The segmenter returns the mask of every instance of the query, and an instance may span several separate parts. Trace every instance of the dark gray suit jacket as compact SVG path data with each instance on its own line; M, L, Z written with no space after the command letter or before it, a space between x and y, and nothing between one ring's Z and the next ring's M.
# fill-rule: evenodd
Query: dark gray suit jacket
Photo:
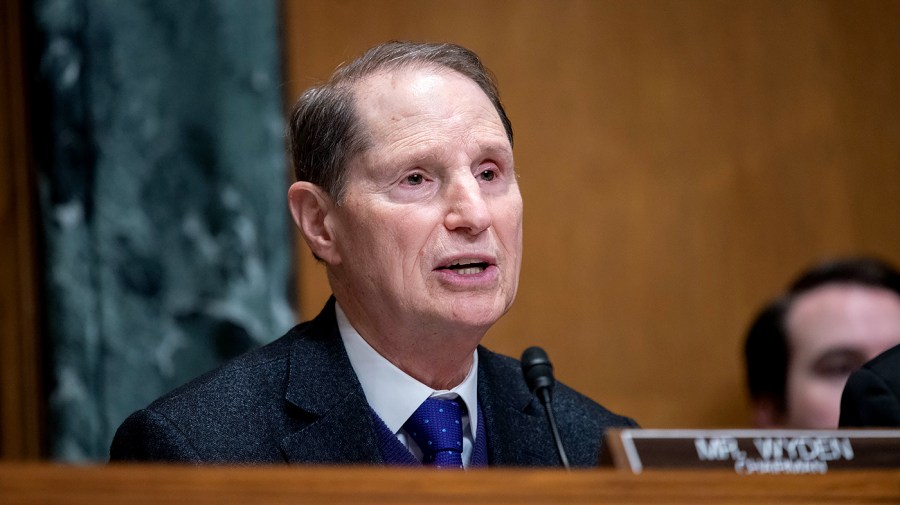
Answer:
M383 464L371 411L345 351L337 328L333 298L313 321L299 325L277 341L249 353L169 393L129 417L118 429L110 449L111 460L170 461L233 464L294 463L317 464ZM490 465L534 466L558 466L558 458L545 414L523 381L519 361L479 348L478 399L484 415ZM602 431L611 426L636 426L633 420L613 414L603 407L560 383L554 390L554 404L557 423L572 466L597 465Z
M839 427L900 427L900 344L877 356L850 375L842 395Z

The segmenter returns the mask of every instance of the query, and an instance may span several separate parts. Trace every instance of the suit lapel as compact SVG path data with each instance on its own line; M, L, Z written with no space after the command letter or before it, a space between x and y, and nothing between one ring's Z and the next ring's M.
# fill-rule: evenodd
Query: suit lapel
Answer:
M292 346L287 389L285 398L290 414L299 420L300 428L282 439L281 448L287 461L293 463L350 464L382 464L371 411L344 349L337 327L333 297Z
M292 346L285 398L289 415L296 419L298 428L281 440L281 450L288 463L325 464L383 464L372 413L344 349L337 326L332 298L323 310L297 338ZM483 410L489 465L528 466L545 466L558 464L558 458L542 407L527 388L518 367L504 363L505 359L479 346L479 373L478 384L479 406Z
M511 367L501 362L502 358L479 346L479 383L478 388L479 402L484 412L490 465L527 466L550 466L558 464L558 458L543 408L527 387L517 367Z

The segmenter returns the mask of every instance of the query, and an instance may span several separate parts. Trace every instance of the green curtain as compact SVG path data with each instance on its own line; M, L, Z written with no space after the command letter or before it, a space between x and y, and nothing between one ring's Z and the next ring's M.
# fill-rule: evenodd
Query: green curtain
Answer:
M32 5L33 85L29 96L38 173L44 260L46 378L51 456L64 461L104 461L108 456L108 447L116 427L129 414L165 392L240 353L280 336L295 321L289 298L291 246L286 203L286 181L278 3L274 0L119 1L115 0L36 0Z

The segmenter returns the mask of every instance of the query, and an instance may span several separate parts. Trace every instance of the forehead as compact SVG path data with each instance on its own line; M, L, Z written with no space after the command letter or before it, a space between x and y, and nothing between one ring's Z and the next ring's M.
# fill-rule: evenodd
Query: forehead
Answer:
M370 139L377 145L381 142L398 142L402 148L404 140L412 143L427 140L429 136L457 134L466 133L477 136L483 142L498 142L509 145L504 128L497 112L487 95L473 80L451 69L427 65L417 65L382 71L369 76L354 84L354 92L356 112Z
M848 284L831 284L814 289L798 297L793 303L786 319L791 350L798 354L823 352L835 348L853 349L870 358L900 341L900 296L886 289Z

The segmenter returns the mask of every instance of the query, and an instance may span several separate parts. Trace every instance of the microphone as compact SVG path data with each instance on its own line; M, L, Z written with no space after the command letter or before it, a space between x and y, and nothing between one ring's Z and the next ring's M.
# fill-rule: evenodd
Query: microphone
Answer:
M552 389L555 384L552 365L545 351L539 347L529 347L522 353L521 364L523 373L526 383L531 391L536 395L544 407L551 429L561 463L564 468L569 469L569 464L557 427L552 407Z

